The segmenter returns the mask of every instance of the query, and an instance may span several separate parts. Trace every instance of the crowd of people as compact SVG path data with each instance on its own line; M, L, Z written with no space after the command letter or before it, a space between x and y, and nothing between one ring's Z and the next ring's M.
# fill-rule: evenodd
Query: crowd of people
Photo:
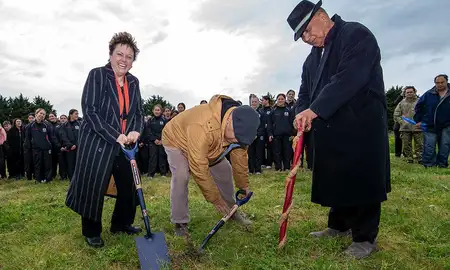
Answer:
M61 180L71 179L74 171L77 152L78 133L83 119L78 116L78 110L71 109L68 115L62 114L58 117L55 112L47 112L40 107L34 113L30 113L26 123L20 119L5 120L0 126L5 135L0 135L3 139L0 143L0 178L17 179L26 178L30 180L34 179L38 182L43 183L52 181L58 175ZM257 111L260 118L260 125L258 129L257 137L248 150L248 160L249 174L261 174L263 168L270 169L274 166L276 171L284 171L290 168L293 156L292 140L296 132L292 124L294 118L295 90L289 90L286 94L281 93L276 96L276 100L271 100L270 96L265 95L260 98L252 93L249 98L250 106ZM181 101L175 108L168 107L164 108L158 104L153 107L152 114L144 117L144 129L139 141L139 150L137 156L137 161L140 172L152 179L156 173L166 177L170 172L166 154L161 141L162 130L169 121L186 110L186 105ZM202 100L199 105L208 106L208 100ZM311 161L308 166L311 169Z

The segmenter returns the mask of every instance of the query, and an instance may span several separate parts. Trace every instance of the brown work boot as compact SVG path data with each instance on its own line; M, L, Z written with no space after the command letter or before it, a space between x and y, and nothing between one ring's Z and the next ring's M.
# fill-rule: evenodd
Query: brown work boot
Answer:
M326 230L316 232L312 232L309 234L310 236L319 238L324 237L336 237L351 236L351 230L349 230L342 232L334 229L328 228L324 229Z
M248 226L252 225L252 222L242 213L238 211L236 211L234 215L230 218L239 224L244 226Z
M189 235L188 234L188 230L187 223L176 223L175 226L175 235L180 237Z
M375 241L373 244L367 241L364 242L352 242L352 243L344 252L345 254L353 257L358 260L361 259L368 257L371 253L375 252L378 249Z

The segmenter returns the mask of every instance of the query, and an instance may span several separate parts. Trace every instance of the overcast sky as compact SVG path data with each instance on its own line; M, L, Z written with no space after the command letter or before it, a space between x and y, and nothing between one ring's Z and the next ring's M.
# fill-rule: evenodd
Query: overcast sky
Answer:
M80 98L89 69L106 64L108 57L108 42L114 33L127 30L135 37L141 52L130 72L139 78L143 98L158 93L175 105L183 101L189 108L217 93L227 94L247 104L249 92L259 94L269 92L276 94L299 88L302 64L310 50L309 45L293 41L293 33L285 20L298 1L282 0L129 0L115 1L85 0L0 0L0 75L2 96L15 96L21 93L31 98L38 94L52 101L59 114L66 113L72 108L80 108ZM331 16L337 12L344 20L361 22L371 29L377 37L381 50L386 88L393 85L415 85L420 94L432 87L434 76L440 73L450 73L450 52L448 12L450 8L450 0L430 0L426 1L408 0L383 1L379 0L323 0L323 6Z

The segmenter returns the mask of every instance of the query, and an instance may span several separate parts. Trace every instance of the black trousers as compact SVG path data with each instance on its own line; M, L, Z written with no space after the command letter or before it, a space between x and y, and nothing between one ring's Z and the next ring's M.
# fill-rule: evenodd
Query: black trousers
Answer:
M147 145L142 145L144 146L140 147L136 157L137 162L138 166L139 169L142 174L146 174L148 173L149 159L149 146Z
M114 161L112 173L113 174L117 190L117 196L114 210L112 215L111 224L112 228L120 229L133 224L135 218L137 202L135 186L129 162L121 151ZM82 234L86 237L97 237L101 235L102 229L102 222L88 219L82 217Z
M64 180L68 178L68 173L67 156L67 151L60 151L59 158L59 173L61 180Z
M52 166L51 164L52 175L52 179L56 177L57 175L58 166L60 151L60 149L53 148L52 151L51 156Z
M156 172L157 168L159 168L159 171L161 175L166 175L167 173L167 169L166 165L167 161L167 155L163 146L161 145L157 145L153 143L150 143L149 148L149 158L148 173L150 176L154 176Z
M15 152L17 153L11 153L12 156L7 160L8 166L8 170L10 177L20 177L24 176L24 158L23 153L19 152Z
M348 207L332 207L330 210L328 220L328 227L342 232L351 229L352 233L353 242L363 242L367 241L373 243L378 235L381 210L381 203L374 204Z
M49 182L53 179L52 174L52 157L51 150L47 150L33 149L32 151L33 155L32 158L34 165L34 172L35 178L38 182L39 181L45 180Z
M265 152L264 165L268 166L272 166L273 160L273 142L269 142L269 137L266 133L265 138Z
M274 157L275 169L278 170L289 170L290 168L290 162L292 155L292 143L293 142L289 141L290 136L274 136L272 141L273 147Z
M396 157L400 157L402 153L402 141L400 137L400 131L395 129L394 130L394 137L395 151L395 155Z
M75 170L76 161L77 151L79 149L75 148L77 149L66 152L67 164L67 174L69 179L71 180Z
M29 149L26 147L24 147L24 169L28 180L32 180L34 174L34 172L33 151Z
M258 136L249 147L248 150L248 164L249 172L252 173L261 172L261 168L264 157L265 143L264 136Z

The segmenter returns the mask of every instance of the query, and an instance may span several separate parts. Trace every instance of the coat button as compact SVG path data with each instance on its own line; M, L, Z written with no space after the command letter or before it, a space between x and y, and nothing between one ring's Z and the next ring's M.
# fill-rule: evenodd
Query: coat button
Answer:
M102 148L100 148L99 147L98 152L102 152Z

